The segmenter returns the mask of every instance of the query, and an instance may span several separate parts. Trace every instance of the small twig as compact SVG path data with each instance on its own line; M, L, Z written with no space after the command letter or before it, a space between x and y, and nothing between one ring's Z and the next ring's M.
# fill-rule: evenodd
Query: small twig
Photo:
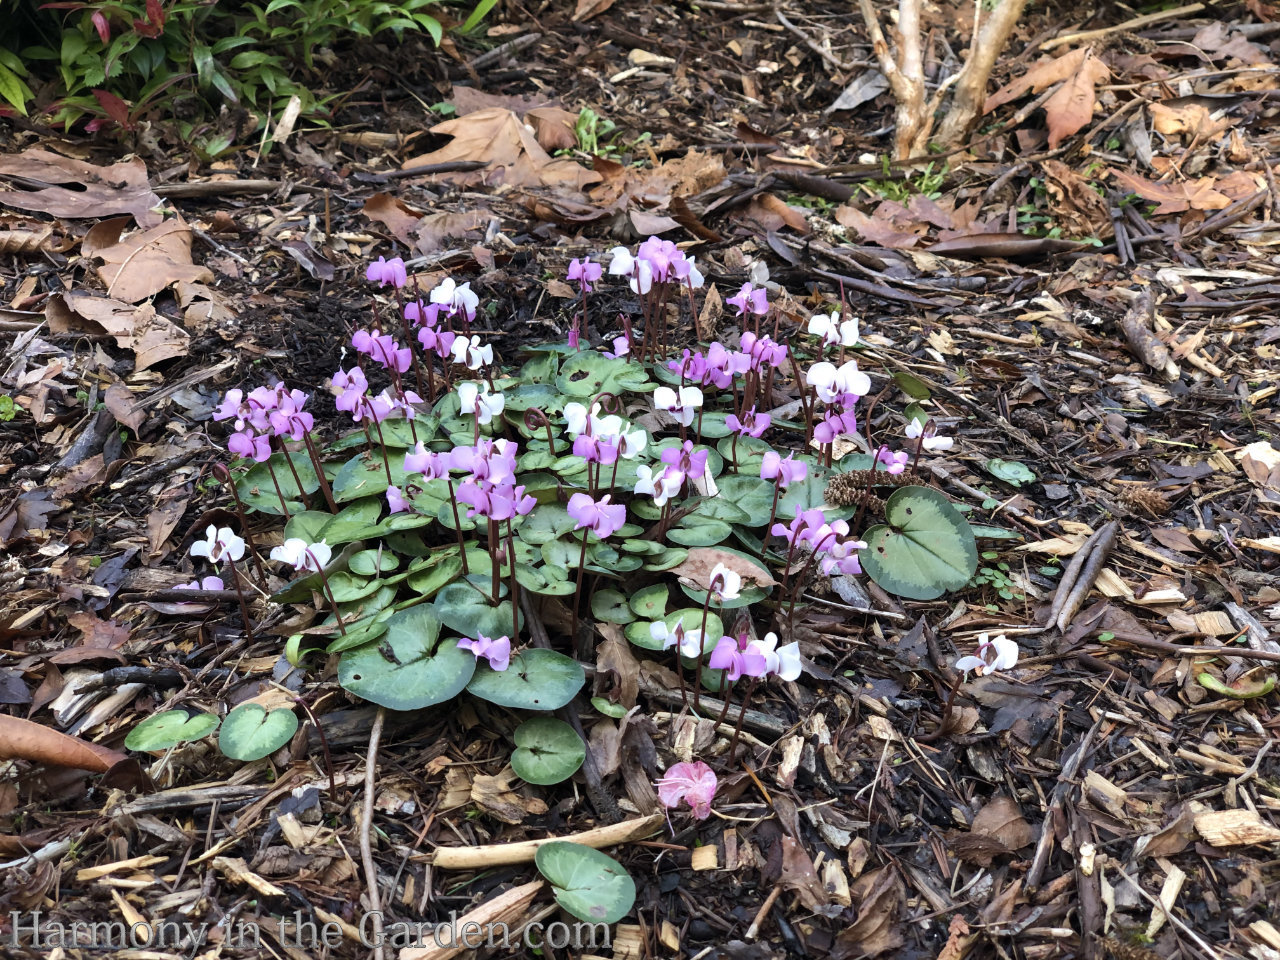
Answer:
M819 44L803 30L788 20L776 4L772 10L778 23L792 33L814 52L831 66L838 71L846 73L850 72L854 69L853 65L846 64Z
M1031 865L1025 877L1026 889L1031 893L1038 888L1052 849L1057 812L1062 809L1069 791L1075 788L1074 780L1092 741L1102 726L1103 718L1099 717L1072 750L1063 764L1056 786L1042 822L1041 833Z
M467 65L471 70L478 70L498 61L507 55L521 50L538 42L542 37L541 33L534 32L517 37L479 55L472 59Z
M1041 43L1039 49L1045 51L1067 44L1104 37L1119 32L1131 31L1158 21L1177 18L1184 19L1205 8L1203 3L1194 3L1175 9L1167 9L1134 18L1108 27L1060 36Z
M435 850L432 863L437 870L465 870L532 862L539 847L552 842L563 840L594 848L613 846L649 837L661 831L665 819L663 814L657 813L648 816L590 830L565 837L549 837L542 839L474 847L440 847Z
M1123 867L1117 864L1116 868L1121 878L1125 881L1145 899L1164 914L1167 919L1185 935L1194 942L1209 960L1219 960L1220 955L1193 930L1181 920L1160 900L1150 894L1141 887L1140 883L1127 875L1124 871Z
M365 771L364 800L360 837L360 847L363 867L365 872L368 891L368 902L374 937L373 960L385 960L382 931L383 926L378 879L372 852L371 836L376 784L377 754L385 718L386 708L379 706L371 730Z
M1069 585L1066 581L1059 586L1053 606L1057 608L1056 617L1051 621L1061 632L1065 632L1071 621L1082 605L1114 547L1119 528L1119 521L1112 520L1097 531L1087 542L1071 563L1077 574ZM1076 559L1082 559L1081 565L1076 567ZM1058 595L1062 595L1062 603L1058 603Z
M1115 643L1122 643L1184 657L1225 657L1256 660L1266 662L1280 663L1280 653L1251 649L1235 649L1226 647L1195 645L1180 645L1153 639L1147 639L1134 636L1127 636L1122 639L1116 638Z
M754 918L750 926L744 935L744 939L748 941L755 939L758 935L761 926L772 908L779 898L782 888L778 886L774 886Z

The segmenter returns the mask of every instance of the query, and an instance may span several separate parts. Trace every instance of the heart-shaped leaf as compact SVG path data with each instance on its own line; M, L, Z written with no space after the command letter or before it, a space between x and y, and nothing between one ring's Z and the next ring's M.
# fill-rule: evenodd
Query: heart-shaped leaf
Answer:
M978 556L975 538L967 522L941 492L930 487L900 487L886 503L886 524L874 526L864 535L869 547L859 553L863 567L875 582L891 593L912 599L931 601L947 591L963 588L977 570Z
M420 604L398 612L387 621L387 633L379 641L345 652L339 661L338 676L342 687L362 698L394 710L412 710L451 700L466 687L475 671L475 656L468 651L459 650L455 638L438 641L441 625L430 606Z
M277 482L288 506L288 513L300 512L304 509L294 477L284 453L275 453L264 463L257 463L235 482L240 498L246 506L264 513L279 515L284 513L276 487ZM319 489L319 482L310 458L307 453L299 451L290 454L290 459L301 483L304 492L311 494ZM273 483L272 470L276 479Z
M591 847L565 841L555 841L538 847L535 857L536 869L551 883L556 901L570 914L585 922L610 924L619 921L633 908L636 892L634 881L618 862Z
M535 717L521 724L514 732L514 739L517 746L511 757L511 765L516 774L529 783L547 785L558 783L573 775L585 760L585 747L581 739L570 725L554 717Z
M479 666L467 687L468 691L476 696L502 706L532 710L547 711L558 709L571 701L585 683L585 672L575 660L554 651L535 648L513 655L506 670L497 672L485 664Z
M440 589L432 606L436 617L445 625L466 637L474 639L483 634L490 639L511 634L513 623L512 604L507 599L494 606L489 603L489 599L471 584L463 582L453 582ZM472 573L477 572L473 564Z
M631 610L641 619L651 621L663 618L666 613L669 596L669 587L664 583L659 583L644 588L635 593L630 600Z
M591 598L592 615L596 620L619 624L631 623L636 617L629 606L626 597L621 593L613 589L603 588L595 591Z
M231 711L223 721L219 735L219 747L226 757L247 762L255 761L267 756L289 742L299 726L299 721L292 709L284 708L268 711L258 703L245 703Z
M125 748L144 752L161 751L180 743L201 739L217 728L219 721L216 715L209 713L198 713L193 715L182 709L175 709L152 715L133 728L125 739Z
M986 470L998 479L1003 481L1016 488L1021 486L1025 483L1032 483L1036 478L1036 474L1023 464L1019 462L994 458L986 461L984 465Z

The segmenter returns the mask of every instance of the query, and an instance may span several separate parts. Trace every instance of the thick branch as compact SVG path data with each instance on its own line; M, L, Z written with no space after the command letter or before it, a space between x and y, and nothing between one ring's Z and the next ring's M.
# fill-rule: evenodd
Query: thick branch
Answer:
M859 7L868 28L874 51L895 98L895 149L897 160L910 157L917 142L926 139L931 121L925 111L923 63L920 33L921 0L899 0L898 59L894 60L870 0L859 0Z
M1001 0L979 31L976 27L969 55L956 81L951 105L937 132L936 141L944 149L961 143L968 134L981 111L986 98L986 88L993 68L1026 5L1027 0Z

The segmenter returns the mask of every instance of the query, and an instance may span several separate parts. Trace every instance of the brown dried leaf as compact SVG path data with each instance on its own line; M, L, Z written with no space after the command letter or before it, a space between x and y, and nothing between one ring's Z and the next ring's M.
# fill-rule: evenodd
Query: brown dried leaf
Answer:
M811 859L800 845L788 835L781 838L782 848L782 868L778 883L785 889L792 890L798 893L801 901L807 910L816 911L827 904L828 900L825 890L817 875Z
M124 218L116 218L96 225L87 233L82 244L82 252L86 257L103 259L104 264L97 268L99 276L107 286L107 295L129 302L138 302L153 296L170 285L180 281L213 283L215 277L207 267L193 265L191 255L192 233L179 217L121 241L121 235L129 221Z
M1023 817L1019 805L1009 797L998 796L992 799L976 814L971 825L971 831L975 834L996 839L1009 850L1017 850L1030 844L1035 838L1034 831Z
M1021 76L999 90L985 101L983 110L984 114L1003 104L1017 99L1029 92L1037 93L1076 74L1084 63L1091 50L1086 47L1071 51L1053 60L1042 60L1033 65Z
M1056 201L1051 210L1068 236L1105 238L1114 232L1107 203L1087 181L1064 163L1050 159L1042 162L1047 192Z
M572 20L576 22L582 22L590 19L606 11L612 7L616 0L578 0Z
M927 229L926 225L918 219L909 216L901 205L886 201L878 206L873 216L869 216L853 206L846 204L839 207L834 213L838 223L856 231L865 242L891 248L909 248L915 246Z
M86 741L65 735L38 723L0 714L0 759L22 759L41 764L59 766L98 772L104 772L117 762L127 758L126 754Z
M1050 150L1056 149L1063 139L1072 135L1085 126L1092 117L1096 102L1095 87L1111 75L1106 66L1089 52L1080 67L1044 105L1049 131L1048 146Z
M104 168L37 148L31 148L18 155L0 156L0 177L20 178L25 190L0 191L0 203L18 209L39 211L59 217L96 219L106 215L129 213L140 227L146 228L161 224L160 198L151 190L144 161L136 157Z
M443 212L422 217L414 232L414 246L422 254L433 253L446 248L448 239L463 240L477 240L482 237L492 214L484 209L457 212Z
M616 701L628 709L635 706L639 689L640 665L622 631L616 624L600 623L598 629L607 639L597 646L597 667L596 676L598 680L607 677L615 677L618 696Z
M839 934L831 954L833 960L849 960L856 957L873 957L901 946L905 942L897 920L905 892L901 879L892 867L885 867L861 878L856 885L859 892L865 892L860 904L856 921Z
M130 631L111 620L103 621L90 611L84 611L67 616L68 624L81 632L81 645L86 648L102 648L115 649L120 647L130 639Z
M158 315L150 304L134 305L116 300L82 293L70 293L50 298L46 306L46 317L54 333L109 333L121 347L134 350L136 357L136 370L141 371L162 360L187 355L190 337L186 332Z
M406 245L413 245L415 231L423 214L388 193L376 193L367 200L362 209L362 213L370 219L384 224L394 237Z
M128 427L136 434L143 423L145 413L136 403L132 392L124 384L116 382L109 385L103 396L105 406L118 422Z
M1125 190L1136 194L1141 198L1158 204L1155 214L1176 213L1192 209L1205 211L1223 209L1231 204L1230 196L1218 191L1213 177L1203 177L1198 180L1172 183L1158 183L1127 171L1111 170L1112 176Z
M563 149L574 149L577 145L577 135L575 130L579 115L557 106L542 106L528 110L525 114L525 122L533 127L537 141L546 151L551 152Z
M448 145L432 153L411 158L402 164L402 169L451 161L482 161L488 165L485 169L432 174L432 181L450 182L460 186L501 183L511 186L565 186L579 190L601 179L599 174L586 170L570 159L552 159L539 144L530 129L512 111L501 108L489 108L438 124L430 132L454 137Z
M732 552L715 547L696 547L689 550L685 560L670 571L698 590L707 590L712 571L717 565L722 564L742 577L744 586L751 585L766 587L778 584L767 569L758 563Z

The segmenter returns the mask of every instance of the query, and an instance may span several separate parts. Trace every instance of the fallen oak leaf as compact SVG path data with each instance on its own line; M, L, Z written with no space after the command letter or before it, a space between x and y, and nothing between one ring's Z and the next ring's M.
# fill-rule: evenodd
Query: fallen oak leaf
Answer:
M1052 151L1066 138L1076 133L1091 120L1096 103L1095 86L1110 77L1108 67L1089 52L1080 67L1044 105L1049 130L1048 147Z
M96 744L63 734L41 724L15 717L0 715L0 759L21 759L40 764L67 767L102 773L118 762L127 759L127 754Z
M37 211L64 218L97 218L108 214L128 213L140 227L148 228L161 223L160 198L151 190L144 161L138 157L102 167L34 147L17 155L0 157L0 177L8 177L30 189L0 191L0 204L20 209Z
M179 281L212 283L215 278L207 267L193 265L191 254L192 232L179 217L122 240L121 236L128 223L126 218L117 218L97 224L89 230L82 243L82 252L86 258L101 258L105 263L96 270L107 287L108 296L135 303L147 299Z
M135 305L112 299L83 293L69 293L52 297L46 303L45 316L53 333L106 333L112 336L119 346L135 351L137 371L141 371L158 362L187 354L190 337L184 330L157 314L150 304Z

